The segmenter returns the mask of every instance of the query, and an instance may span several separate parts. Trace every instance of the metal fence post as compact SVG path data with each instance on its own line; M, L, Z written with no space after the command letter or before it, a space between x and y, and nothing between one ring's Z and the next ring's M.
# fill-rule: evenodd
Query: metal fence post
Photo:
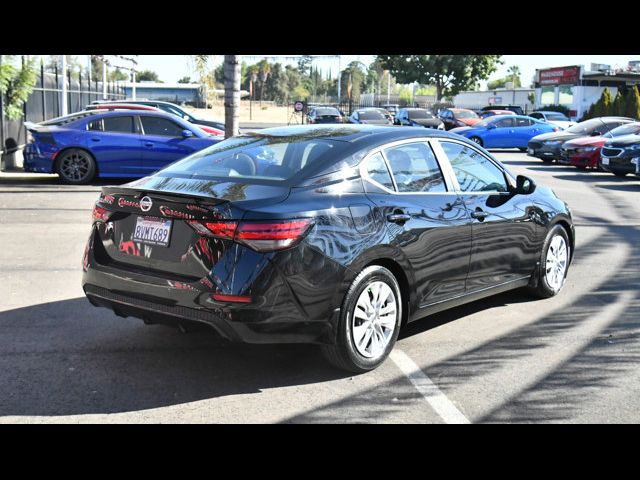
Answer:
M42 109L43 121L47 120L46 103L46 94L44 88L45 88L44 81L44 64L42 60L41 61L41 69L40 74L41 78L40 81L42 92Z
M56 112L55 117L59 117L60 115L60 108L59 87L59 78L57 64L56 64L54 68L55 76L55 84L56 92L55 90L56 108Z
M71 104L71 85L72 87L71 80L71 71L69 70L67 70L68 87L67 94L67 102L68 110ZM69 113L68 111L66 112Z
M4 134L5 126L4 111L3 94L0 94L0 159L4 151ZM2 64L2 55L0 55L0 67Z

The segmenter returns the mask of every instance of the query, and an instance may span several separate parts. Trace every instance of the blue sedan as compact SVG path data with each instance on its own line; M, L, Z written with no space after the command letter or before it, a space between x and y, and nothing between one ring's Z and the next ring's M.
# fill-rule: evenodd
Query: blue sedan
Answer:
M518 148L523 151L527 150L528 143L531 138L540 134L558 131L559 127L543 122L534 119L527 116L513 115L501 115L489 117L471 127L461 127L450 130L450 132L459 134L486 148Z
M222 137L213 137L191 123L166 113L149 111L115 110L111 111L84 111L36 124L26 121L25 125L31 136L24 151L24 168L26 172L58 173L63 183L76 184L85 184L97 177L137 178L146 176L183 157L221 141Z

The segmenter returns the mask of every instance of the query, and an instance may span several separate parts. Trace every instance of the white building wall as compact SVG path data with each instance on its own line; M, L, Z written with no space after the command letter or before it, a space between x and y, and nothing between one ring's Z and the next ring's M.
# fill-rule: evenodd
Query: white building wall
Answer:
M499 97L500 102L495 105L519 105L528 110L532 110L533 106L528 97L530 93L534 93L533 89L498 89L487 91L478 91L462 92L455 96L453 100L454 105L459 108L463 108L478 109L489 105L490 98Z

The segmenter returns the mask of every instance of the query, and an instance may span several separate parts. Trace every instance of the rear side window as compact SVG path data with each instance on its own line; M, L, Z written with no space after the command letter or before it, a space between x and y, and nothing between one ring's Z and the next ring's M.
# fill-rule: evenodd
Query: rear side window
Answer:
M494 125L498 128L506 128L513 127L514 125L514 120L508 116L508 118L503 118L494 122Z
M152 135L174 137L181 137L184 128L170 120L161 117L141 116L140 117L145 135Z
M104 131L107 132L134 133L133 124L133 116L119 116L117 117L111 116L103 118Z
M522 118L518 118L514 120L516 121L516 127L527 127L532 125L533 123L530 119Z
M395 190L393 183L385 162L381 154L376 152L369 160L367 164L367 175L374 181L390 190Z
M102 125L102 119L97 119L88 123L87 128L87 130L92 131L101 131L103 130Z
M446 192L446 187L445 182L437 161L433 152L428 144L420 142L403 145L386 149L384 152L387 158L399 192Z

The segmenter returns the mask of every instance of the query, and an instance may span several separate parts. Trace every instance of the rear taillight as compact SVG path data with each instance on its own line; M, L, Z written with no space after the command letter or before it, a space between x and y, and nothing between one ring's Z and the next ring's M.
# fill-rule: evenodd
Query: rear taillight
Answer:
M228 295L219 293L215 293L210 296L216 301L222 302L245 303L252 303L252 297L248 296Z
M112 214L113 212L110 211L104 208L95 205L93 209L92 216L93 222L97 222L98 221L102 222L106 222Z
M557 132L561 130L559 127L554 127L553 130L555 132Z
M301 241L312 225L311 219L297 219L277 222L221 222L189 221L188 224L201 235L217 238L233 240L261 252L279 250L291 247Z

